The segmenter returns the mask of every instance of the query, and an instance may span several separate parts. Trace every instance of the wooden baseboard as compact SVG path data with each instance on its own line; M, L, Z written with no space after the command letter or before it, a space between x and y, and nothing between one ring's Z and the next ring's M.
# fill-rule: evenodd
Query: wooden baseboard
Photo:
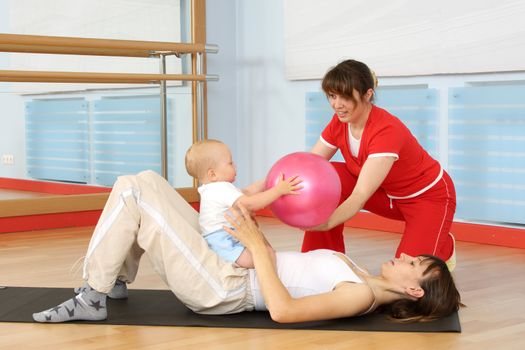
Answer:
M46 214L29 215L10 217L4 217L0 218L0 233L9 233L25 231L35 231L39 230L63 228L93 226L97 223L102 211L100 210L92 210L94 211L73 212Z
M80 226L88 226L95 225L110 194L111 188L60 183L44 181L37 181L20 179L0 178L0 187L12 190L37 192L51 195L41 197L9 199L0 200L0 233ZM198 210L199 195L196 188L178 188L177 191Z
M101 210L104 206L110 193L105 193L97 193L70 195L62 195L33 198L9 199L0 201L0 217L11 217L60 213L89 211L96 210Z

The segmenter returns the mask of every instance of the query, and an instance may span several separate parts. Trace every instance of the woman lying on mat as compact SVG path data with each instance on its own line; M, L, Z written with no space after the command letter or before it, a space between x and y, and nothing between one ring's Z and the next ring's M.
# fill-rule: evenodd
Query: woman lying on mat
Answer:
M389 307L394 318L405 320L426 320L446 316L457 310L460 304L460 297L449 271L443 261L431 256L405 256L382 264L380 276L372 276L357 266L345 255L330 250L320 250L307 253L291 252L277 253L277 267L273 264L266 247L264 236L244 208L239 211L232 209L228 218L234 230L226 229L244 244L253 254L255 270L241 268L220 259L208 246L198 231L198 214L163 178L150 170L134 176L121 176L115 184L89 244L84 265L84 286L76 290L77 296L51 309L33 314L36 322L64 322L72 320L103 320L107 318L106 298L127 298L126 283L131 283L136 275L140 258L144 252L173 293L189 308L195 312L205 314L227 314L255 310L268 310L276 322L300 322L354 316L370 313L379 307Z

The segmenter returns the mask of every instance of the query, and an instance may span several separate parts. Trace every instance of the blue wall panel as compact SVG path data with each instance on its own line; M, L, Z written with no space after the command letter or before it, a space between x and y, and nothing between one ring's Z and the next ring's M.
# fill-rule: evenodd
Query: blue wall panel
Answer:
M456 183L458 199L457 217L475 221L483 220L496 222L525 224L525 86L512 84L498 86L481 86L454 88L449 91L449 170Z
M507 84L509 85L463 87L449 89L448 131L448 169L456 185L458 200L456 217L467 220L525 224L525 102L525 85ZM416 88L392 87L377 90L376 104L386 109L403 121L422 145L434 158L439 159L439 140L440 133L438 92L434 89ZM320 133L333 114L324 94L319 92L306 94L306 129L305 142L308 150L317 141Z
M118 176L126 174L135 174L143 170L151 170L161 173L160 101L158 96L130 96L132 97L104 98L93 103L93 120L92 124L93 140L93 162L94 182L101 185L111 186ZM171 112L172 101L168 99L168 130L171 130ZM170 133L168 133L168 140L171 140ZM168 147L172 146L170 141Z
M160 99L156 96L117 96L90 101L82 99L56 99L34 100L26 103L26 122L28 175L32 178L97 184L108 186L112 186L117 177L124 174L133 174L149 169L161 173ZM172 144L172 119L173 101L168 98L168 149Z
M35 100L26 103L26 127L27 173L30 178L76 182L84 183L88 181L88 162L89 156L88 133L88 102L81 98L79 99L57 99Z

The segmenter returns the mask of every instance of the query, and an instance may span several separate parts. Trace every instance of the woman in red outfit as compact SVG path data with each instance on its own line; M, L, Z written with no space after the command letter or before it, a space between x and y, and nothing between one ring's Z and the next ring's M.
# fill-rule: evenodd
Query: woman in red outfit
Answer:
M456 206L456 197L453 182L438 162L425 151L408 129L398 118L373 104L375 77L371 71L364 63L353 60L346 60L329 70L322 82L322 87L335 113L331 121L325 128L311 152L330 160L339 148L345 163L332 162L341 179L342 189L341 203L327 222L306 231L302 247L303 251L326 248L344 252L343 223L364 209L387 218L405 221L406 226L396 253L397 258L402 252L414 256L421 254L433 254L447 261L450 269L455 266L454 238L449 232Z

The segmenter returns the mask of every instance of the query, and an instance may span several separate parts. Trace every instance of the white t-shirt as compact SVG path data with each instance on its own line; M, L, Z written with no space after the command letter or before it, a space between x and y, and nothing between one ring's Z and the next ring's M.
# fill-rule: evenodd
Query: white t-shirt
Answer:
M350 150L352 155L357 158L359 154L360 145L361 139L357 139L353 136L351 131L350 124L348 124L348 128L349 142Z
M202 185L198 189L200 196L200 207L199 222L201 231L204 236L223 228L224 225L229 226L229 224L224 217L225 212L232 206L239 197L243 195L242 191L229 182L214 182Z
M343 282L364 283L361 279L341 258L337 256L339 253L325 249L320 249L305 253L295 252L276 252L277 274L285 287L293 298L297 298L312 295L320 294L332 291L339 283ZM252 269L249 271L252 296L256 310L267 310L260 285L257 276L256 270ZM360 270L348 257L345 257Z

